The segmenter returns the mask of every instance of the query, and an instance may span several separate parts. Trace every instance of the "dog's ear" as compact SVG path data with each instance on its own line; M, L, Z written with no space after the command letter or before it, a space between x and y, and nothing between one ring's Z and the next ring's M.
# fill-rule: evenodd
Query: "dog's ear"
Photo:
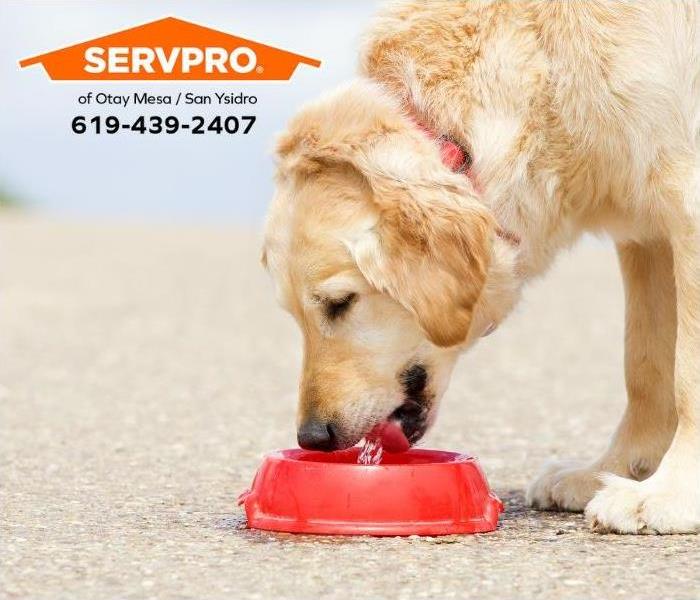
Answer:
M414 314L428 339L436 345L446 347L464 342L469 332L473 310L485 283L491 255L491 245L496 225L489 211L477 201L465 176L453 173L443 165L435 148L418 133L417 137L397 133L385 136L368 150L364 143L332 148L325 156L326 160L342 158L349 162L365 176L371 189L371 201L376 209L377 223L358 239L349 241L348 245L360 270L372 286L387 293Z
M301 113L277 142L278 176L314 177L330 168L347 166L360 173L368 184L372 212L376 214L376 224L358 239L345 241L364 277L376 288L386 292L414 314L427 337L438 346L452 346L465 341L469 331L473 309L485 283L495 225L490 213L478 202L466 177L452 172L442 164L438 148L400 110L374 86L356 85Z
M485 209L461 206L451 191L428 188L417 191L421 198L417 202L412 192L400 185L392 185L388 188L375 189L375 194L382 194L381 205L392 205L381 210L380 219L373 231L369 232L354 245L353 254L358 267L369 282L378 289L385 291L414 314L427 337L436 345L446 347L464 342L469 332L473 310L485 283L490 256L491 222Z

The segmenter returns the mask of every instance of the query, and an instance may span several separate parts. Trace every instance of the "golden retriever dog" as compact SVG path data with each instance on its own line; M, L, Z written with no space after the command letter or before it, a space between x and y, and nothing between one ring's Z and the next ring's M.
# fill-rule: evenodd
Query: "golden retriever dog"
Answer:
M304 361L300 387L298 438L303 447L330 450L352 446L377 424L394 419L412 444L431 426L457 356L503 321L516 304L523 284L546 270L559 250L569 246L585 231L605 232L615 240L626 294L625 364L628 406L607 451L592 464L558 463L548 465L530 487L526 498L534 508L585 511L594 531L629 533L700 532L700 5L697 0L532 2L424 0L391 4L376 18L361 53L360 78L300 110L278 142L277 191L269 215L262 258L273 277L280 302L296 319L304 336ZM459 160L446 161L444 152L456 150Z

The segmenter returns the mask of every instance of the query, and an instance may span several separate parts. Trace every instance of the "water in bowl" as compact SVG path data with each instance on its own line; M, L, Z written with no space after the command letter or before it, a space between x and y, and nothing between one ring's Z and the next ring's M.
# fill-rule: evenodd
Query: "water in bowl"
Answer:
M377 465L381 463L382 458L384 451L381 437L366 437L363 442L363 446L361 448L357 458L358 464L365 465Z

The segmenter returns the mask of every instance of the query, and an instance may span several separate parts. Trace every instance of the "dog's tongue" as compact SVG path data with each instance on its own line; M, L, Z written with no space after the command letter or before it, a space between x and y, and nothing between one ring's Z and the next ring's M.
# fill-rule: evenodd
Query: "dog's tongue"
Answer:
M379 424L373 428L366 438L371 439L377 439L381 440L382 445L385 451L392 453L398 453L406 451L411 447L399 424L393 421L388 421Z

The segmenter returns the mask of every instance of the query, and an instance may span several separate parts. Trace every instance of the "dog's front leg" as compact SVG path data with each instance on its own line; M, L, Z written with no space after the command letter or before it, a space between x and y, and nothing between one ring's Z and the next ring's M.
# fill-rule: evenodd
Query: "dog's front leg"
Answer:
M674 403L674 358L676 338L676 302L672 250L667 242L641 245L636 243L619 244L618 251L626 298L625 361L628 403L627 408L608 448L601 457L589 464L583 464L570 461L553 461L546 465L530 487L527 496L528 503L533 507L548 510L582 511L602 485L601 474L609 473L632 479L641 480L653 474L671 442L676 426L676 413Z
M637 533L700 533L700 194L696 194L681 205L686 209L685 217L674 223L672 241L677 301L677 332L675 366L675 401L678 423L674 438L655 474L640 483L613 475L604 477L604 486L587 506L586 514L593 529L602 532Z

